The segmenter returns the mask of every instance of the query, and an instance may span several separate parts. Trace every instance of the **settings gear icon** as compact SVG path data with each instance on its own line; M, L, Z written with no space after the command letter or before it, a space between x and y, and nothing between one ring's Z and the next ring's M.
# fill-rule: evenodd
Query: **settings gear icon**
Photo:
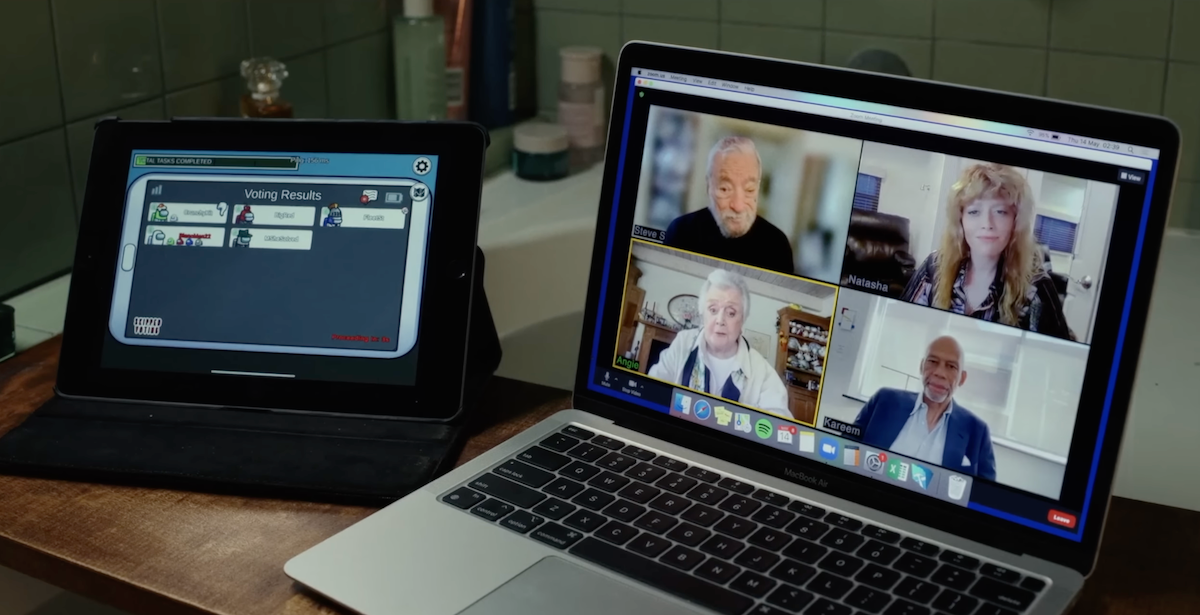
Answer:
M428 158L424 157L418 157L413 163L413 171L418 175L425 175L431 170L432 164Z

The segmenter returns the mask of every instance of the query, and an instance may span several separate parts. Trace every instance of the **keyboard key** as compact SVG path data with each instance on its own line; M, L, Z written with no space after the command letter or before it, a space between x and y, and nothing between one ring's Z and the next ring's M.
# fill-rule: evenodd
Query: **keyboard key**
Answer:
M842 576L849 577L858 571L864 565L863 561L853 556L837 552L830 552L818 565L819 568Z
M635 481L620 490L618 494L640 504L645 504L661 493L661 490Z
M700 484L688 492L687 497L698 502L711 505L715 505L729 495L729 491L707 484Z
M811 564L815 563L828 552L827 548L806 540L795 540L783 550L783 555L787 557Z
M593 438L591 442L596 445L612 450L619 450L627 445L624 442L608 436L600 435Z
M816 540L829 530L829 526L813 519L801 517L795 520L785 528L787 532L811 540Z
M727 477L722 479L718 482L718 486L739 494L748 495L756 491L754 486L732 478Z
M600 468L577 461L573 461L559 472L564 475L579 481L586 481L600 473Z
M1043 580L1032 577L1027 577L1020 582L1020 587L1036 593L1040 592L1045 588L1046 584Z
M891 597L885 592L872 589L866 586L860 585L855 588L844 600L849 606L871 613L878 613L891 601Z
M558 453L537 446L533 446L518 454L517 458L530 464L537 467L552 471L556 471L570 462L570 459Z
M653 460L653 464L673 472L682 472L689 468L687 464L679 460L664 456L658 456Z
M745 571L730 584L729 587L736 590L754 597L755 598L761 598L777 584L776 581L750 571Z
M817 519L824 517L826 513L825 509L800 501L792 501L787 507L787 509L805 516Z
M926 577L937 568L937 564L935 560L915 554L911 552L906 552L895 563L893 567L898 570L917 577Z
M947 550L942 552L939 557L940 561L952 564L968 570L974 570L979 567L980 561L976 558L957 552Z
M523 508L533 507L547 496L534 490L490 473L479 477L468 485L473 489Z
M466 487L460 487L460 488L442 497L442 501L462 509L467 509L484 500L486 496L480 493Z
M603 510L602 513L609 516L625 522L631 522L646 512L646 508L628 501L618 499Z
M713 508L700 504L695 504L681 515L683 519L704 527L710 526L724 516L724 513L720 512Z
M533 508L532 511L549 519L557 520L575 510L577 507L573 505L554 498L549 498L544 501Z
M596 464L601 467L617 473L622 473L637 464L638 462L635 458L619 453L613 452L600 459Z
M712 535L704 544L700 546L700 550L711 555L727 559L731 559L746 547L743 543L721 535Z
M863 527L863 523L860 521L835 512L831 512L825 517L824 521L835 527L841 528L852 532L856 532Z
M671 514L678 514L691 505L690 501L681 496L663 493L649 503L649 507Z
M758 522L773 528L782 529L796 517L795 513L772 506L768 505L761 508L751 516L751 519Z
M793 539L788 535L782 532L766 527L761 527L747 539L752 544L773 551L778 551L790 542Z
M709 483L714 483L720 479L720 475L718 473L698 467L690 467L683 473L687 476Z
M781 559L778 555L766 551L755 547L751 547L741 552L734 560L734 562L745 567L755 571L764 573L772 569Z
M658 534L662 534L680 522L675 517L666 515L656 511L652 510L639 517L634 523L634 525L645 530Z
M927 608L902 599L897 599L885 610L884 615L929 615L931 611Z
M785 585L781 585L767 597L766 601L771 604L785 609L789 612L795 613L812 601L814 598L813 594L795 587Z
M792 500L786 496L766 489L758 489L753 493L752 497L767 504L782 508L787 506Z
M593 538L587 538L571 549L572 554L656 588L725 615L740 615L752 606L753 600L691 575L675 570L634 553Z
M758 525L741 518L733 516L727 516L714 526L715 530L722 533L739 539L744 538L757 528Z
M513 506L493 498L487 500L471 509L471 513L491 521L495 521L503 517L514 510Z
M710 558L693 571L697 576L723 585L739 573L742 570L736 566L717 558Z
M1014 584L1021 580L1021 576L1018 572L991 564L984 564L979 571L982 576L989 577L1001 581ZM1031 588L1026 588L1034 591L1040 591L1041 587L1035 589Z
M621 545L627 542L635 536L639 532L632 527L623 523L616 521L611 521L599 530L595 532L594 536L601 539L614 544Z
M937 595L939 588L933 584L928 582L922 581L912 577L907 577L892 590L894 594L912 601L923 604L927 603Z
M679 545L675 545L664 555L659 559L670 566L686 571L693 568L699 564L705 557L701 554L689 548Z
M656 455L651 452L632 445L629 445L621 450L622 453L629 456L642 461L651 461Z
M644 462L636 465L629 469L626 473L627 476L645 483L652 483L658 480L668 472L664 469Z
M818 576L811 581L805 588L809 590L833 599L838 599L847 593L855 585L849 580L839 577L827 572L821 572Z
M576 438L583 440L589 440L596 435L593 432L574 425L570 425L562 429L562 432Z
M900 556L901 550L897 547L886 545L876 540L872 540L858 550L857 555L878 564L887 565Z
M681 523L669 531L666 535L666 537L687 546L694 547L698 545L711 535L710 531L696 526L689 523Z
M948 564L944 564L931 576L930 580L936 583L961 591L966 591L976 579L977 575L960 568Z
M1033 592L1000 582L990 578L980 578L969 591L970 595L980 598L1007 608L1022 611L1028 608L1036 596Z
M723 500L718 507L727 512L744 516L749 516L762 507L762 503L746 496L738 495L734 495Z
M616 497L595 489L587 489L571 500L574 503L591 510L598 511L615 501Z
M987 603L983 603L973 615L1017 615L1014 611L995 605Z
M747 615L788 615L788 612L782 610L769 605L765 603L760 603L751 610Z
M603 526L609 520L602 515L590 511L581 509L566 517L562 522L567 526L587 532L591 532Z
M545 519L526 511L519 510L506 517L500 524L520 533L526 533L543 523Z
M855 578L856 581L881 590L888 590L900 579L902 575L895 571L884 568L874 564L868 564Z
M940 552L940 548L929 543L912 538L904 538L899 545L904 548L924 556L931 557L935 556Z
M560 477L553 482L546 486L543 490L552 495L568 499L573 497L581 491L585 489L584 485L568 479Z
M901 537L899 533L872 525L866 525L860 532L869 538L891 545L893 545L900 541Z
M826 599L820 599L804 611L804 615L850 615L852 611L850 608L844 605L838 604Z
M789 559L785 559L771 571L770 576L777 579L793 585L802 586L818 572L812 567L794 560Z
M934 601L932 606L939 611L943 611L952 615L971 615L979 602L977 599L970 597L949 589L942 591Z
M617 491L630 483L630 479L612 472L605 471L589 480L588 484L609 493L613 493Z
M647 533L643 533L632 539L627 546L632 551L651 558L656 558L671 545L670 541Z
M823 544L848 553L852 553L860 547L865 542L865 538L858 534L853 534L844 529L838 528L834 528L819 541Z
M699 483L696 479L677 474L669 474L655 483L659 487L673 493L682 495L690 490Z
M600 459L609 453L608 449L589 443L582 443L567 452L568 455L589 462L594 462Z
M538 443L542 446L558 452L564 452L579 444L580 440L576 438L560 433L557 433L550 436Z
M560 549L564 549L569 547L584 537L583 533L562 526L555 523L549 523L535 529L529 536L541 542Z

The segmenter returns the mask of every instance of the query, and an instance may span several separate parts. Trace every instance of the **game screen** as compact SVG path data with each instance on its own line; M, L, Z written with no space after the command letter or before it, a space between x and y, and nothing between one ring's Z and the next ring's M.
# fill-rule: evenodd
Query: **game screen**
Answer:
M334 154L138 151L133 153L105 356L107 365L255 376L413 383L425 252L437 167L436 156L369 154ZM341 358L316 374L313 357Z

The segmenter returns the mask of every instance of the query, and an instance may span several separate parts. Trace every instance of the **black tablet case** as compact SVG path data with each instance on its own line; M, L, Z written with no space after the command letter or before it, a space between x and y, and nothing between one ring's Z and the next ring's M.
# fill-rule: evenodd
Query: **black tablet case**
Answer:
M484 265L483 253L477 248L463 413L452 423L443 423L169 405L78 400L55 396L0 440L0 472L36 476L351 503L380 504L399 498L452 467L462 444L464 423L469 419L487 380L500 364L500 344L482 284Z

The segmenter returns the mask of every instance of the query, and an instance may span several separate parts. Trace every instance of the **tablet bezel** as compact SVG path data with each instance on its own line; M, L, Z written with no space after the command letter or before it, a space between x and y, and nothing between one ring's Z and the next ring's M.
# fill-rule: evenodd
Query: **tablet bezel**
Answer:
M85 197L81 215L56 390L63 396L160 403L313 412L427 420L453 420L462 408L484 155L488 136L480 126L468 123L406 123L383 121L347 121L190 119L166 121L124 121L106 118L97 124ZM120 235L129 180L129 159L134 150L180 150L277 151L290 154L351 153L437 155L439 171L434 181L434 204L428 238L417 347L417 372L414 386L300 379L288 380L225 375L104 368L102 358L120 249Z

